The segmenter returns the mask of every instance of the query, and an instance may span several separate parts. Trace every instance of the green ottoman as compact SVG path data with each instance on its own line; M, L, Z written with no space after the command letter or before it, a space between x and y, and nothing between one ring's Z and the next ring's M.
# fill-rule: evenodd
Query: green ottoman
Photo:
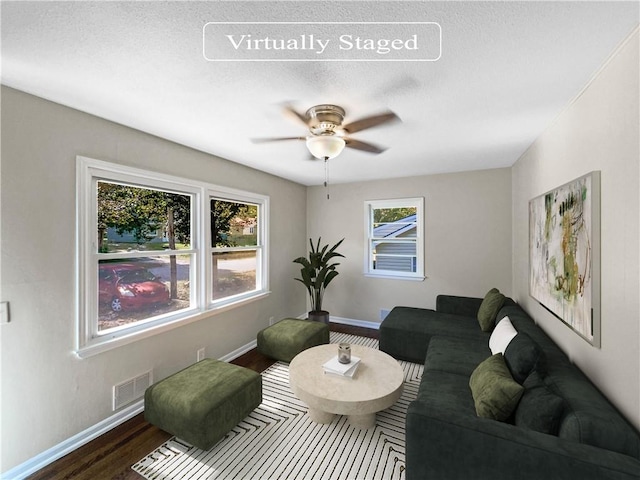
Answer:
M319 345L329 343L329 327L324 323L313 321L290 318L286 318L260 331L257 336L257 347L258 351L269 357L285 362L290 362L297 354L306 349Z
M203 450L208 450L259 405L262 400L262 379L260 374L246 368L213 359L205 359L164 379L145 390L145 419L150 423Z

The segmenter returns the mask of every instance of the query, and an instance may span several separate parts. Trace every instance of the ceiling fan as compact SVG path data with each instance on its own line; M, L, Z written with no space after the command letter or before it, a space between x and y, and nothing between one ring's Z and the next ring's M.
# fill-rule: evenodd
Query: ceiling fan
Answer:
M309 134L305 136L289 137L263 138L252 139L254 143L294 140L303 140L313 157L326 161L337 156L347 147L375 154L382 153L386 148L351 138L351 134L370 128L392 122L401 120L394 112L389 111L363 118L343 125L345 110L340 106L329 104L321 104L312 107L302 114L290 106L285 106L285 111L291 114L305 125L309 129Z

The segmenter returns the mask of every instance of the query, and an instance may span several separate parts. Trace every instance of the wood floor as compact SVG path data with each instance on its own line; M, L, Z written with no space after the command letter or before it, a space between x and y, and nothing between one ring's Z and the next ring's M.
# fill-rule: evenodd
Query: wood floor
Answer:
M171 435L146 422L142 413L135 417L28 477L29 480L62 479L93 480L109 479L130 480L144 479L129 467L172 436ZM254 349L230 362L261 372L275 362L261 354ZM355 327L331 323L330 330L369 337L378 338L378 330Z

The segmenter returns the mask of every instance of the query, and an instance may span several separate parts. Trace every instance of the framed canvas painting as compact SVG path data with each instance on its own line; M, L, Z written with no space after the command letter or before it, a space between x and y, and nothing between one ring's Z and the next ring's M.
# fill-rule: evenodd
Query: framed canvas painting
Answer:
M530 295L553 314L594 346L600 347L600 171L594 171L531 200L529 204L529 230L530 242L529 285Z

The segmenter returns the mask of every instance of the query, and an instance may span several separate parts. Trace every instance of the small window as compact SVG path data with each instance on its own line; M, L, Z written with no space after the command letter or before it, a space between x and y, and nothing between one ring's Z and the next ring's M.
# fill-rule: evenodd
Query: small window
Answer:
M365 261L365 275L381 277L423 280L424 276L423 217L423 198L410 198L404 199L365 201L365 232L366 238Z

